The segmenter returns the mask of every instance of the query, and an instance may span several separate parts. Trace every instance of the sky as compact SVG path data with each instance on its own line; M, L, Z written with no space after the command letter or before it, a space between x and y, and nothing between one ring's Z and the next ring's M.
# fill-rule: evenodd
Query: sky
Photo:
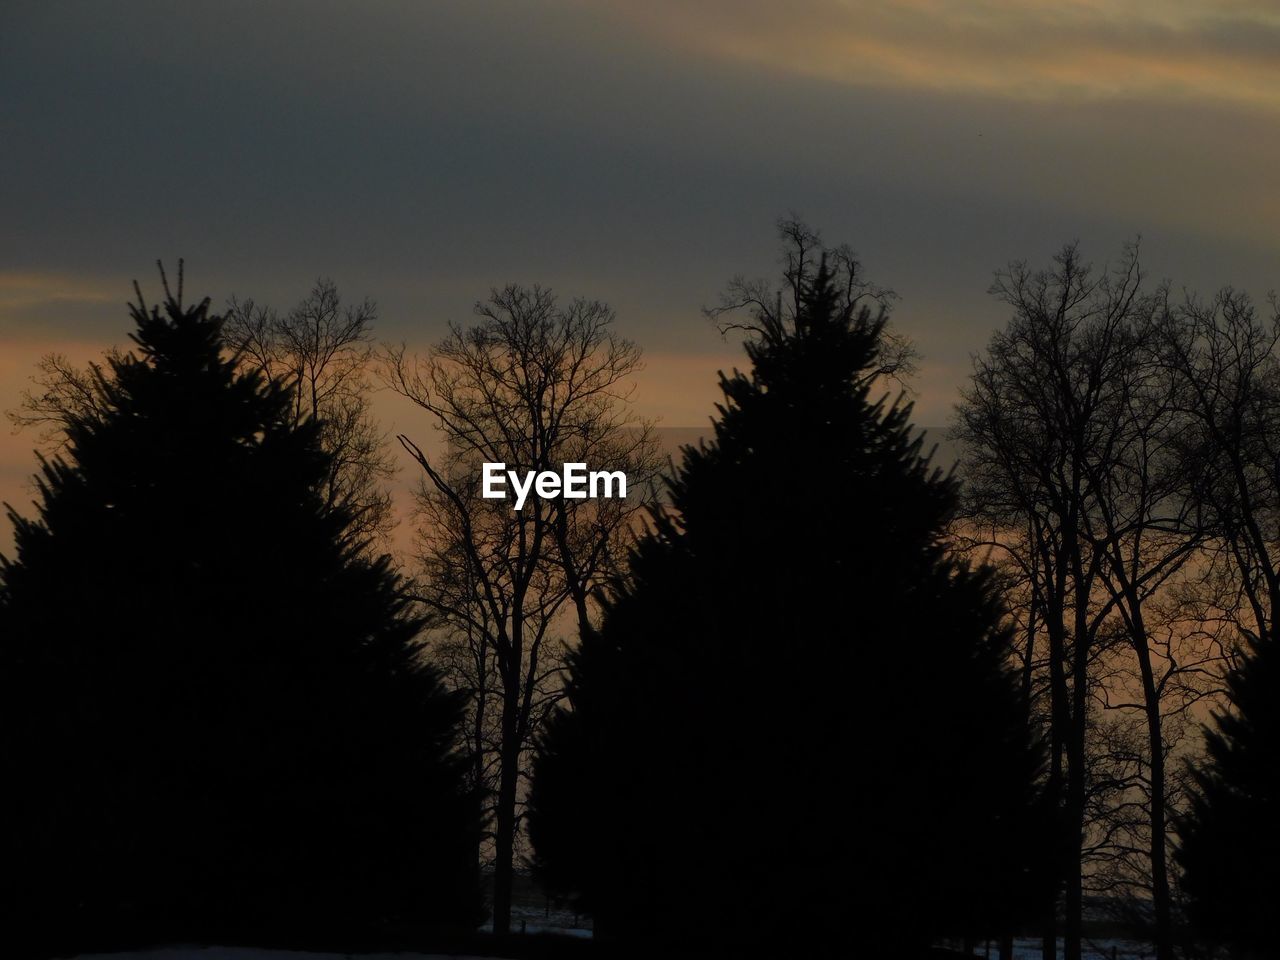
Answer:
M1149 274L1206 292L1230 284L1262 297L1280 282L1280 3L1243 0L912 0L872 3L831 0L575 0L100 2L6 0L0 7L0 409L14 406L37 359L52 350L83 360L126 340L132 279L156 296L155 260L185 258L188 289L222 304L232 293L287 308L323 274L350 297L377 300L380 337L426 348L495 284L536 282L613 305L621 332L644 347L648 363L634 396L638 411L674 428L706 424L717 398L716 371L741 363L740 343L722 338L701 314L732 276L777 274L775 220L791 212L860 254L870 278L899 292L894 322L920 345L916 422L944 427L972 360L1008 315L987 293L993 271L1016 257L1042 264L1071 239L1101 266L1138 235ZM0 498L24 507L36 438L0 427ZM410 409L383 397L378 407L388 428L417 435L430 427Z

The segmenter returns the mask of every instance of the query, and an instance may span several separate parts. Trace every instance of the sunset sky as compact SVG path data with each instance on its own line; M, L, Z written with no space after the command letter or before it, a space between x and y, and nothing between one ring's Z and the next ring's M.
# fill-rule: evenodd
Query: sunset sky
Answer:
M324 274L350 296L379 302L381 336L426 346L496 283L531 282L610 302L649 358L636 403L670 427L705 424L716 396L715 373L741 356L699 314L733 274L775 274L774 220L791 210L861 254L871 278L900 292L896 321L923 350L917 422L944 426L970 360L1007 316L986 293L992 271L1017 256L1041 263L1074 237L1101 263L1140 233L1149 272L1206 291L1228 283L1262 296L1280 280L1280 4L1229 0L1053 2L910 0L895 3L636 0L632 2L225 2L196 4L6 1L0 14L0 409L13 406L38 356L53 349L83 360L126 338L132 278L155 296L154 259L186 257L188 290L223 303L232 292L287 308ZM10 434L0 430L0 498L24 505L35 437ZM427 424L388 400L380 407L389 428L424 433Z

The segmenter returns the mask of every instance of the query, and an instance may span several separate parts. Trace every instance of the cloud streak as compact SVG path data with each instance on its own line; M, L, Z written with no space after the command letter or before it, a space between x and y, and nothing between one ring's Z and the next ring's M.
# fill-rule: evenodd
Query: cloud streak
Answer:
M614 13L664 37L668 42L696 49L712 56L744 61L783 71L854 84L975 93L1005 98L1037 100L1153 97L1221 101L1280 111L1280 12L1272 5L1213 0L1178 0L1156 4L1117 0L1110 2L1065 2L910 0L888 3L823 0L784 4L758 0L715 0L696 4L662 0L637 5L613 0Z
M117 287L78 275L49 272L0 271L0 327L4 340L79 335L102 318L104 313L111 313L111 305L121 306L121 290Z

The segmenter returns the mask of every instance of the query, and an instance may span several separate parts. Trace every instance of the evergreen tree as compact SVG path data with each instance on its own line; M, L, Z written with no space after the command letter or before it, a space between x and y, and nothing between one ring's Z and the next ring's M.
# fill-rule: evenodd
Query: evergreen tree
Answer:
M724 398L711 442L686 449L670 483L670 509L657 511L631 557L630 578L609 598L600 632L585 639L570 663L566 707L554 714L539 749L531 797L530 831L544 880L595 915L597 935L633 941L666 938L701 950L787 944L821 953L846 952L852 943L926 944L939 935L1005 934L1051 891L1050 879L1029 860L1048 829L1036 789L1042 758L1015 681L1006 668L1008 640L986 571L966 570L947 556L943 532L956 498L955 483L931 466L909 421L911 406L868 397L888 357L884 309L874 315L857 294L856 263L834 250L814 263L802 245L792 253L785 297L796 306L785 318L760 295L747 349L752 371L720 377Z
M1190 810L1179 826L1180 847L1176 855L1184 871L1182 886L1188 915L1198 932L1215 942L1228 944L1234 955L1259 958L1275 955L1274 907L1280 900L1280 756L1280 647L1271 638L1258 641L1227 679L1231 710L1216 715L1214 728L1206 732L1207 758L1192 770L1196 786Z
M351 506L322 495L331 465L319 442L320 423L290 417L287 386L236 370L207 301L184 308L180 284L162 307L133 306L136 351L114 357L95 379L98 401L70 419L65 455L40 464L37 517L25 520L10 507L17 553L0 567L0 746L5 782L1 893L13 917L36 940L109 928L145 936L364 926L391 919L466 923L479 921L473 858L477 814L452 749L458 705L420 658L422 621L410 615L388 558L370 559L350 532L356 519Z

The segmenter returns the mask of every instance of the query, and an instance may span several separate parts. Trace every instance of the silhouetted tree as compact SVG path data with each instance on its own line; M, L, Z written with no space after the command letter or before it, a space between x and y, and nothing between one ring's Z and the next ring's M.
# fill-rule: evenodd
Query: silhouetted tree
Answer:
M140 936L246 929L363 925L393 919L478 923L478 886L472 857L477 816L452 747L459 705L420 658L421 620L410 615L387 557L372 559L349 533L357 518L347 500L329 497L332 457L320 447L321 422L293 417L289 387L240 369L224 349L220 319L203 303L184 307L179 289L160 307L133 306L135 351L116 355L94 376L99 402L69 414L64 454L40 464L38 516L25 520L12 509L17 555L0 566L0 746L5 782L2 838L6 932L17 925L45 944L71 931L120 926Z
M1208 559L1223 576L1226 615L1242 635L1252 641L1268 637L1280 643L1280 472L1276 468L1280 447L1280 302L1271 297L1269 317L1260 317L1252 299L1244 292L1225 288L1206 301L1189 292L1181 303L1169 306L1160 326L1159 357L1177 383L1177 448L1183 495L1203 512L1209 537Z
M385 437L371 414L372 326L378 316L375 304L369 299L345 305L334 282L321 278L304 299L284 315L251 299L231 298L224 320L223 338L243 370L256 370L288 387L294 421L320 420L320 444L330 458L325 494L330 502L344 501L356 513L348 536L368 541L372 550L384 546L394 523L387 483L395 473ZM5 412L16 428L38 428L43 445L53 453L65 447L68 427L77 420L102 411L107 401L100 389L101 377L122 355L115 347L105 352L103 360L80 367L60 353L43 356L17 408Z
M867 297L856 260L833 255L802 224L784 223L788 254L784 290L728 299L752 307L747 348L752 372L721 376L724 401L711 443L687 449L669 484L670 509L652 511L652 529L632 552L629 579L609 598L602 626L571 655L566 706L554 712L536 757L530 804L530 835L544 880L594 914L598 936L637 940L669 938L704 949L779 946L846 955L851 943L924 945L937 936L1008 933L1053 887L1030 859L1050 825L1037 798L1042 759L1015 676L1008 669L1009 640L985 570L971 570L950 559L943 537L956 497L955 483L931 466L909 421L910 405L869 399L879 373L893 373L883 298Z
M469 694L468 738L474 782L492 798L493 930L505 934L510 924L512 882L521 831L526 760L536 732L560 695L560 672L565 641L591 629L596 612L591 593L615 573L651 493L658 466L650 424L635 415L628 402L641 361L640 347L615 333L613 311L603 302L578 299L562 305L548 288L507 285L476 306L477 323L466 328L456 325L424 358L409 357L403 347L388 353L385 374L390 387L432 416L445 449L434 459L405 435L398 438L424 470L416 498L422 576L415 595L442 619L443 635L434 647L450 664L449 680ZM591 471L622 471L629 482L625 499L530 498L518 511L510 500L481 497L481 464L501 462L515 472L559 470L564 462L586 463Z
M1280 716L1280 459L1280 305L1272 297L1269 316L1261 317L1247 294L1227 288L1205 301L1190 294L1170 311L1162 328L1161 355L1180 383L1180 459L1187 498L1203 509L1210 536L1206 549L1207 580L1214 588L1206 617L1224 618L1240 639L1234 668L1226 676L1228 701L1206 733L1206 758L1191 768L1196 787L1191 811L1178 824L1185 908L1198 935L1228 946L1235 956L1262 957L1275 955L1274 906L1280 895Z
M1259 640L1228 679L1230 709L1215 714L1215 727L1206 732L1208 758L1193 770L1197 788L1190 813L1178 823L1180 847L1176 855L1184 871L1182 885L1187 912L1199 934L1230 947L1234 956L1263 958L1275 955L1275 904L1280 901L1280 718L1280 647L1272 637Z
M1095 271L1073 243L1060 250L1050 268L1037 270L1018 260L997 274L991 292L1012 309L1011 319L976 360L957 415L966 503L958 536L987 555L994 553L1007 575L1007 602L1019 624L1024 686L1050 730L1050 792L1057 796L1070 829L1065 854L1064 957L1080 958L1085 894L1138 896L1151 904L1152 934L1159 960L1172 960L1174 944L1167 818L1183 797L1166 768L1169 754L1185 747L1189 711L1213 686L1204 681L1221 647L1187 616L1183 596L1203 540L1202 510L1183 491L1181 388L1157 353L1167 290L1146 290L1136 244L1109 270ZM1043 956L1055 957L1056 917L1046 917Z
M370 299L344 304L335 283L320 277L306 297L285 314L249 299L231 298L226 318L224 335L229 347L238 354L244 368L256 367L267 376L291 387L293 416L296 422L309 418L320 420L320 444L330 457L330 474L325 483L325 495L330 502L345 501L356 513L350 534L378 546L384 546L394 524L391 498L385 486L395 474L395 464L387 448L387 441L372 414L372 327L377 318L377 307Z

